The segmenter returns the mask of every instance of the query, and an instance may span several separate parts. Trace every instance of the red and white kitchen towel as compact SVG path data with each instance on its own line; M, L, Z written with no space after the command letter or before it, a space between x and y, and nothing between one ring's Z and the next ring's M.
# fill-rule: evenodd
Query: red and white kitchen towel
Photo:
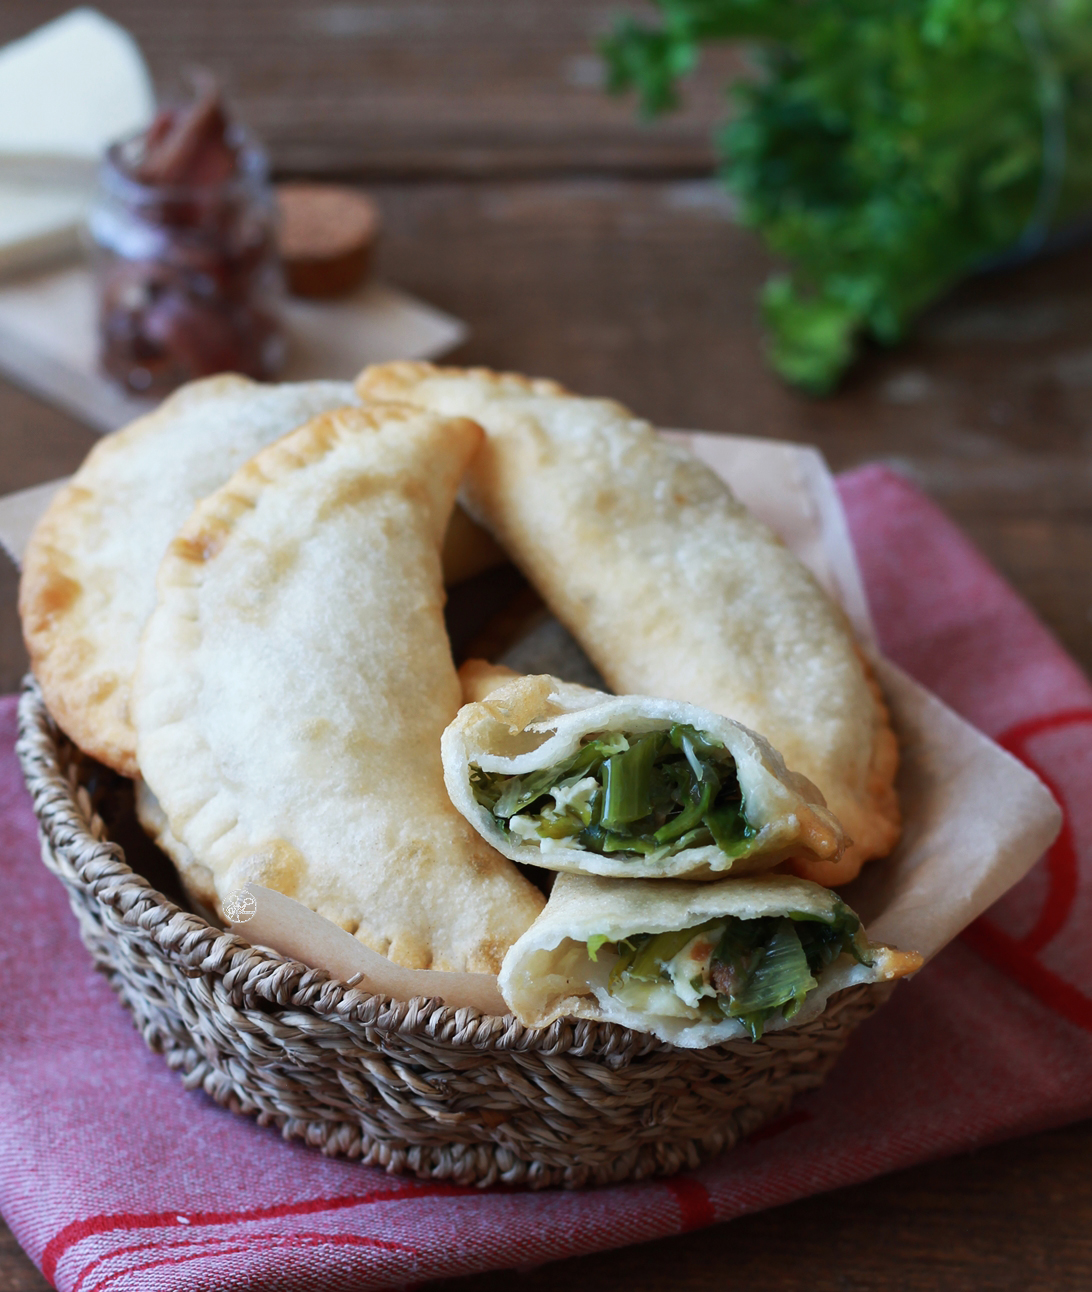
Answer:
M899 477L881 468L863 468L839 482L882 646L895 661L1039 773L1065 808L1066 825L1056 844L1029 876L861 1028L823 1089L799 1100L787 1116L711 1166L672 1179L580 1193L464 1189L394 1178L350 1162L328 1160L188 1091L146 1047L80 943L61 887L39 862L34 818L12 753L0 755L0 1198L0 1212L47 1278L66 1292L232 1289L257 1286L314 1291L382 1287L507 1266L532 1264L683 1231L1092 1113L1092 686L1028 609L935 507ZM15 728L14 699L0 700L0 748L10 752Z

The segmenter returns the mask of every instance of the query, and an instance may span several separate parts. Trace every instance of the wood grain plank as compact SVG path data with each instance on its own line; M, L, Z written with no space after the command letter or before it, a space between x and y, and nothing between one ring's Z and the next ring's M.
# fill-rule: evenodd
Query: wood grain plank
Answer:
M5 1223L0 1217L0 1292L47 1292L51 1285L47 1282L30 1259L19 1246Z
M245 121L265 140L278 170L312 174L487 175L503 172L595 170L705 172L711 167L710 127L723 111L722 84L740 60L731 50L713 51L695 77L683 111L650 128L637 121L633 101L607 98L595 46L620 11L649 12L648 4L605 0L389 0L372 3L290 0L191 0L103 0L97 7L133 31L162 90L169 90L189 64L208 65L222 78ZM0 42L12 39L70 8L69 0L6 0L0 8Z
M65 413L51 407L7 382L0 380L0 496L24 488L69 474L77 467L98 436ZM18 574L5 553L0 549L0 695L16 690L27 668L27 659L17 615Z

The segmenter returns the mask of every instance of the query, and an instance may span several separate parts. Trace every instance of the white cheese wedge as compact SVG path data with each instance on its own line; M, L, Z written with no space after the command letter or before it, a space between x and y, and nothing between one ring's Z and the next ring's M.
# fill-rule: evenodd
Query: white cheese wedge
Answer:
M0 272L75 249L90 197L96 165L107 145L148 125L156 106L151 79L137 44L124 29L90 8L78 8L0 49Z
M0 154L28 157L80 158L94 162L109 143L145 126L154 114L155 100L151 80L139 48L127 31L91 8L80 7L0 49Z

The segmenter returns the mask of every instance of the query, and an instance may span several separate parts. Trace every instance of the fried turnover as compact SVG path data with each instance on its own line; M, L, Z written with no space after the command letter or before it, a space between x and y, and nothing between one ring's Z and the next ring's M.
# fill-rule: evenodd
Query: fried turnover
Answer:
M843 833L812 784L789 770L766 741L736 722L683 703L636 696L612 696L543 675L510 678L479 701L464 705L443 736L441 745L446 784L453 803L488 842L513 861L559 871L625 878L715 879L770 870L791 856L836 862L843 848ZM482 688L482 661L471 661L460 672L464 695Z
M155 603L155 574L166 547L199 500L213 491L258 450L320 412L357 402L348 383L320 382L266 386L237 375L222 375L185 385L150 414L99 441L71 480L60 490L36 528L25 553L20 591L20 610L29 656L51 714L80 748L127 776L136 776L135 738L129 712L129 694L140 634Z
M462 495L468 509L498 540L585 650L613 691L684 701L740 722L765 737L791 767L817 785L850 841L840 861L800 858L792 863L798 873L830 886L850 881L865 861L891 851L900 829L896 791L897 747L882 700L845 619L801 562L737 501L714 472L613 401L576 397L554 382L480 370L447 369L407 362L368 367L356 381L362 399L400 399L450 416L472 416L489 436L469 470Z
M668 880L622 880L564 873L558 876L543 914L507 953L497 982L508 1007L527 1026L545 1026L561 1016L611 1021L683 1047L698 1048L800 1024L820 1013L833 993L859 983L891 981L920 969L922 956L870 943L856 914L834 892L794 876L771 874L692 884Z
M477 425L402 406L325 413L263 451L199 506L168 548L158 576L158 601L143 636L132 695L139 765L162 814L160 837L184 857L189 884L218 907L249 880L295 898L406 967L496 972L507 947L527 928L543 905L541 894L473 831L449 802L441 776L440 735L459 707L460 691L444 626L440 547L462 470L483 437Z

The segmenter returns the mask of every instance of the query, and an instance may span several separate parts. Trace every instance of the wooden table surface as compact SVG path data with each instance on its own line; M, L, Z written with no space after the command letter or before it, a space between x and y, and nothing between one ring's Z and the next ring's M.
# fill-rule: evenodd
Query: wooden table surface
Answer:
M755 238L733 225L731 204L710 180L709 126L720 110L720 85L741 62L735 51L721 51L698 73L684 113L651 129L635 123L632 105L604 99L593 43L619 5L562 0L390 0L384 4L257 0L105 0L98 6L134 31L163 87L188 63L201 62L222 74L244 118L266 139L279 174L337 176L367 185L386 219L379 274L468 321L472 338L453 358L552 376L583 392L614 395L662 425L767 435L817 444L837 470L875 459L892 464L924 488L968 532L1087 669L1092 658L1092 245L1011 273L971 281L930 312L907 345L867 356L839 396L817 403L788 392L763 367L752 301L769 265ZM1085 1289L1092 1285L1092 1123L1040 1134L679 1238L519 1274L521 1288L544 1289L566 1282L633 1289L910 1290ZM86 427L0 381L0 494L73 470L95 438ZM14 689L26 665L15 611L16 573L0 556L0 691ZM0 1224L0 1292L47 1286ZM0 42L16 37L69 6L7 0L0 8ZM508 1288L509 1273L447 1284L451 1288Z

